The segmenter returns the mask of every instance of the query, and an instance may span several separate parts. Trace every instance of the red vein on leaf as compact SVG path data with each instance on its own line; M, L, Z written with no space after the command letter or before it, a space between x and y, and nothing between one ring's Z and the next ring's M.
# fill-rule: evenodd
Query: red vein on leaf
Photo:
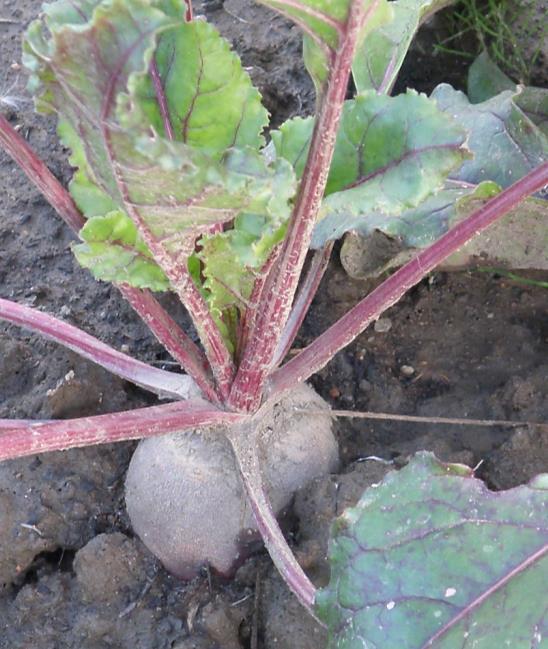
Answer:
M162 80L155 59L152 59L150 66L150 73L157 98L166 136L170 140L174 140L174 135L169 113L169 109L166 97Z
M421 649L429 649L441 638L449 632L460 622L486 601L490 597L503 587L514 578L542 559L548 552L548 543L516 566L509 572L493 584L474 600L463 609L432 636L422 645Z

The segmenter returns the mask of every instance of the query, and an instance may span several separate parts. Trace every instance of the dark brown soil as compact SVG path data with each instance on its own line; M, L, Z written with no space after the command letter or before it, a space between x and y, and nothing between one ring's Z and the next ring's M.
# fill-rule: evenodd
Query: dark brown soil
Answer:
M276 574L264 552L247 561L230 583L205 573L189 584L171 578L133 535L123 504L123 480L133 447L130 443L33 457L0 464L0 649L319 649L325 644L322 630L306 616ZM490 274L434 274L386 314L381 326L369 329L312 381L335 408L424 415L545 421L548 417L548 359L548 291L538 287L514 284ZM493 488L509 488L548 468L548 441L533 426L517 429L441 426L339 419L338 428L344 471L314 484L297 496L292 540L298 557L317 584L326 583L325 547L330 519L356 500L367 485L379 481L390 466L366 458L374 454L397 465L417 449L432 449L443 459L482 465L478 472ZM14 164L2 153L0 163L0 296L48 310L120 349L124 345L140 359L159 364L169 359L113 288L93 281L76 263L70 251L71 234ZM78 359L75 355L16 328L0 325L0 417L57 418L127 409L154 402L151 396ZM266 10L240 0L201 7L238 48L278 125L289 116L311 111L315 96L300 61L300 39L297 30ZM70 177L65 154L56 143L53 120L35 116L18 69L20 34L39 9L39 0L2 0L0 14L0 29L1 85L8 86L19 77L18 87L9 93L22 96L21 104L7 113L58 177L66 181ZM304 345L368 291L368 286L350 280L334 261L296 346ZM405 78L426 91L438 80L463 81L456 64L442 77L434 64L425 72L408 61ZM185 324L185 314L167 299L177 318Z

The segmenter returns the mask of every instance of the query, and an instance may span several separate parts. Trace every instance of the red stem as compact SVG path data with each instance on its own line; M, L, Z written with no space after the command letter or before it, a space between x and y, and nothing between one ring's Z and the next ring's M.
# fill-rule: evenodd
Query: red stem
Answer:
M241 323L238 339L238 358L240 358L240 353L246 349L257 315L257 311L267 276L277 259L280 252L280 246L276 246L270 254L267 260L261 269L253 284L253 288Z
M166 349L195 380L208 398L217 399L208 374L208 363L204 355L161 306L149 291L143 291L124 284L116 285L123 295L147 325L158 340ZM68 192L40 159L25 140L14 129L4 116L0 114L0 144L20 167L29 179L41 192L70 228L77 234L86 222Z
M46 452L137 439L189 429L237 422L243 416L218 410L207 402L200 399L195 399L184 402L178 402L112 414L43 423L25 422L12 429L0 430L0 461Z
M150 292L136 289L125 284L118 284L117 287L125 298L142 319L163 346L180 365L194 380L206 398L213 403L219 403L220 399L215 390L210 373L208 361L203 353L184 332L153 296Z
M38 188L48 201L72 230L77 233L85 225L85 220L68 192L55 177L44 163L34 152L30 146L12 126L4 116L0 113L0 144L3 148L21 168L34 185Z
M190 387L188 376L165 371L148 365L114 349L76 327L40 311L0 298L0 319L34 331L64 346L113 373L159 395L175 399L188 399Z
M289 314L309 245L318 210L322 200L335 144L337 130L347 89L354 51L359 35L368 16L375 11L379 0L374 0L366 9L360 0L353 0L350 5L348 17L330 73L328 84L315 125L309 152L298 195L280 257L267 279L258 310L258 315L249 345L245 353L234 383L229 400L230 405L239 410L254 410L259 406L264 382L271 368L282 331Z
M311 615L315 618L314 605L316 589L301 568L287 543L279 526L264 488L261 468L256 446L257 442L257 432L252 420L249 424L250 431L240 429L237 435L227 435L232 445L246 493L260 533L267 549L276 567L291 590Z
M420 281L438 265L472 238L508 212L528 196L538 191L548 184L548 161L537 168L489 201L451 229L437 241L403 266L327 330L297 356L271 375L269 393L274 394L293 387L298 383L304 381L328 363L335 354L351 342L387 309L398 301L409 289Z
M192 0L185 0L186 9L185 12L185 20L190 23L193 19L193 15Z
M309 309L313 299L318 289L322 278L328 266L333 246L333 242L328 242L324 248L315 252L304 281L300 289L285 327L281 336L273 362L274 367L278 366L283 360L290 349L296 337Z

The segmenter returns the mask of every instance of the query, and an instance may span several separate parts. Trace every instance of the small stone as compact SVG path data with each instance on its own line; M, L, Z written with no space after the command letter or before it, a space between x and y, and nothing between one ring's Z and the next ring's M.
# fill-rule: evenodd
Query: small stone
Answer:
M129 354L130 350L129 345L127 344L122 344L120 348L120 351L125 354Z
M361 379L358 385L360 390L364 392L366 392L370 391L372 387L371 383L367 380L365 379Z
M415 373L415 369L412 366L408 365L402 365L400 368L400 373L405 377L410 377Z
M71 310L69 306L65 305L63 305L60 309L60 315L63 317L67 317L71 314Z
M329 390L329 395L332 399L336 399L340 397L341 393L339 389L335 386Z
M390 318L379 318L374 325L374 331L378 333L385 333L389 331L392 327L392 322Z

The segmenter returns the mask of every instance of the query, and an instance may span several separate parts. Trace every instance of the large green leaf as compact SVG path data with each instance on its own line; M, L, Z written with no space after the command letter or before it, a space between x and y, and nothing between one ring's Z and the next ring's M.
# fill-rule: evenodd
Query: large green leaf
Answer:
M369 231L379 229L390 234L398 234L402 222L395 218L407 210L415 207L443 186L448 173L459 166L468 155L465 144L466 134L462 128L437 109L436 105L424 96L411 91L397 97L389 97L369 91L345 104L328 183L329 195L325 198L320 211L320 219L314 231L313 247L321 247L329 240L336 239L349 230Z
M464 647L528 649L545 647L548 630L546 611L546 584L548 580L548 475L540 476L529 485L498 493L490 492L465 466L442 464L430 454L419 454L402 471L390 473L381 484L367 490L356 507L348 510L333 525L330 551L331 579L328 587L319 592L316 601L317 615L329 625L329 647L335 649L460 649Z
M448 113L469 131L468 145L474 154L474 158L465 162L457 172L450 174L452 178L476 184L484 180L492 180L502 187L506 187L513 183L546 160L548 156L548 139L523 112L515 103L516 93L512 91L505 91L481 103L471 104L464 93L455 90L447 84L442 84L435 89L431 96L442 110Z
M352 68L353 77L358 91L374 89L378 92L384 93L389 92L397 76L410 45L420 25L435 12L450 4L454 0L397 0L389 4L393 14L393 19L373 30L365 37L357 50Z
M291 183L289 169L269 167L258 151L265 114L239 62L214 30L199 20L188 24L157 9L171 3L142 0L109 0L81 3L75 13L73 3L61 1L46 9L46 24L51 36L46 42L40 22L30 26L25 47L25 63L33 73L31 85L39 90L38 107L58 112L61 117L61 134L72 148L74 161L81 164L76 182L79 186L81 205L86 206L85 194L93 184L136 222L145 241L154 241L162 250L162 265L166 271L191 249L194 239L213 224L232 220L243 208L266 213L278 203L272 200L271 186L283 176ZM163 137L159 103L153 96L147 74L157 38L159 42L158 72L163 83L176 139L172 142ZM176 90L172 72L189 74L180 92ZM221 98L213 120L210 99L215 95ZM224 155L227 145L252 145L256 148L232 149ZM187 56L182 66L180 56ZM75 146L76 134L81 143ZM158 131L151 130L149 120Z

